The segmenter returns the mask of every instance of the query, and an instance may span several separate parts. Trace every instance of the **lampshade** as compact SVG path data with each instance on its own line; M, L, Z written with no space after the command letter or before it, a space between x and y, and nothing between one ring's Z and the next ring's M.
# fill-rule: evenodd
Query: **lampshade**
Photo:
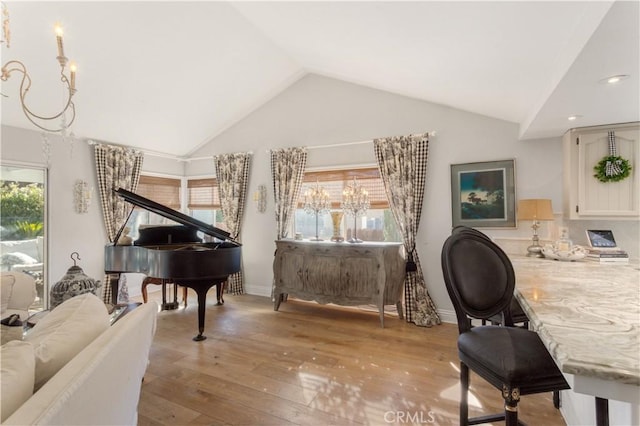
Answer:
M524 199L518 201L518 219L521 220L549 221L554 219L552 208L552 204L550 199Z

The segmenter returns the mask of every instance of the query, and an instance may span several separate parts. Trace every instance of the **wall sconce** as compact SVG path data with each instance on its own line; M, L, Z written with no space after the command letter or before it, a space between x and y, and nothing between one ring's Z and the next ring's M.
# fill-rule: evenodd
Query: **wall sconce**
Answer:
M267 199L266 201L267 193L266 186L261 183L253 195L253 199L256 205L257 211L260 213L264 213L266 210L266 205Z
M75 211L78 213L87 213L90 205L92 196L93 188L89 187L86 181L80 179L76 181L74 188L74 199Z

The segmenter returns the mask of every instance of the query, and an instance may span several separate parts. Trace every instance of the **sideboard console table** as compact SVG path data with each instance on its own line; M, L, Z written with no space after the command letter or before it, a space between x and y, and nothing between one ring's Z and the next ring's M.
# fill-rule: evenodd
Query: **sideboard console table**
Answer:
M273 266L274 276L274 310L278 310L281 303L290 295L300 299L314 301L322 304L331 303L348 306L374 304L378 307L381 325L384 328L384 306L396 304L399 316L403 318L401 301L405 274L405 262L404 249L401 243L374 242L352 243L338 243L327 241L285 240L276 241L276 252Z

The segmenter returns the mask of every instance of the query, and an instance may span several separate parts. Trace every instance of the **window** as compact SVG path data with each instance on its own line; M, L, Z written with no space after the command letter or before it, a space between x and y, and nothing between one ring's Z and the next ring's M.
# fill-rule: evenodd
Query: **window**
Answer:
M220 201L218 185L216 178L203 178L201 179L189 179L187 183L188 193L187 199L189 212L191 216L199 220L210 224L215 227L223 228L223 218Z
M47 274L46 209L47 191L46 169L42 168L3 163L0 169L0 239L4 244L0 245L0 270L9 271L24 272L34 278L36 287L36 296L29 310L34 311L41 311L48 305L49 287L47 281Z
M342 191L356 179L358 184L364 187L369 195L370 206L365 215L355 218L345 213L342 223L342 236L348 239L352 236L354 225L357 225L357 238L367 241L402 241L394 219L392 215L379 171L376 167L369 168L342 170L329 170L305 172L301 193L295 215L295 233L301 233L306 238L315 236L316 228L315 215L306 213L304 209L304 194L306 190L315 186L316 182L328 192L331 203L331 210L341 211ZM333 234L333 228L330 215L327 213L318 215L318 237L329 240Z
M177 211L181 210L181 179L177 178L155 177L141 174L136 192L137 194ZM135 240L139 235L138 230L141 225L150 225L173 224L174 222L164 217L137 206L131 215L129 222L130 231L129 235Z

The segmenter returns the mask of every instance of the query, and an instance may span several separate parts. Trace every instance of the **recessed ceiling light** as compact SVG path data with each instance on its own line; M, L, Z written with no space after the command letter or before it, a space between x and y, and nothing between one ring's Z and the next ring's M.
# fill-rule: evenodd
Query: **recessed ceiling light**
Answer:
M573 121L577 119L583 117L580 115L572 115L568 117L569 122L570 121Z
M605 78L601 80L602 83L613 84L617 83L625 79L629 78L629 75L619 74L621 75L613 75Z

